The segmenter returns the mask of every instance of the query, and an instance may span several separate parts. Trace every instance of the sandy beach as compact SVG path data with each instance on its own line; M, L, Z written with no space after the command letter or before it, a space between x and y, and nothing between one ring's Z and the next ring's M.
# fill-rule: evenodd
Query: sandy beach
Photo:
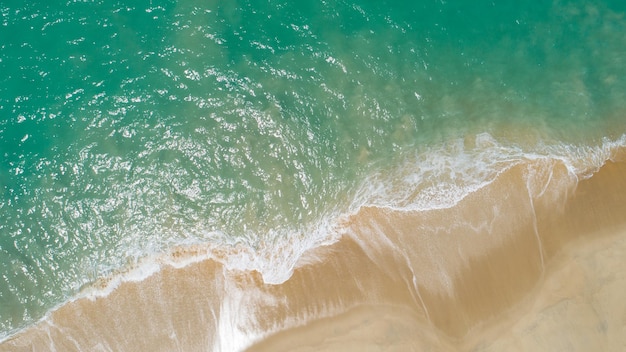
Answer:
M626 284L626 161L617 155L590 178L577 181L556 160L547 166L534 161L521 164L502 173L493 183L465 198L453 208L420 212L365 207L345 221L346 232L339 241L306 254L290 279L279 285L266 285L257 272L231 272L215 261L207 260L178 268L168 266L143 281L123 283L106 297L78 299L55 310L46 319L0 344L0 351L107 351L242 351L622 351L626 346L626 304L623 300ZM183 248L177 255L185 255Z
M447 292L445 282L435 282L428 288L428 281L421 280L420 301L389 302L386 306L365 305L331 319L326 319L298 328L279 333L256 345L249 351L333 351L337 350L407 351L587 351L591 350L622 351L626 345L626 307L620 295L626 288L626 275L622 270L626 265L626 225L622 214L626 214L626 165L622 163L609 163L590 179L580 182L571 196L556 213L541 209L536 224L511 234L510 240L462 264L462 254L436 253L431 262L423 260L416 265L422 278L438 263L445 267L444 273L457 270L451 281L452 290ZM484 244L472 242L477 238L473 236L471 241L460 246L458 251L480 251ZM497 182L489 188L500 188ZM401 221L403 225L411 222Z
M206 351L229 352L258 351L626 351L626 75L626 7L620 1L379 1L85 1L0 1L0 27L7 33L0 44L0 244L0 352L53 351Z

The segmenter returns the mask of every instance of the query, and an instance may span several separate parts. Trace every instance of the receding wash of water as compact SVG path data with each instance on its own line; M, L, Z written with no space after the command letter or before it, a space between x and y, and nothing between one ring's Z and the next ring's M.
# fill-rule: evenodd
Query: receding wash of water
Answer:
M49 318L51 313L80 299L105 299L124 282L141 282L166 269L210 259L227 271L259 273L263 285L278 286L289 281L295 270L312 260L309 254L352 235L373 259L381 242L366 231L355 235L352 218L368 207L409 214L450 210L509 171L528 166L523 187L532 197L547 194L550 176L564 169L563 190L552 199L560 205L578 182L589 178L626 145L626 6L621 1L393 1L154 0L122 1L85 0L20 2L11 0L0 3L0 340L8 340ZM279 328L244 330L227 342L228 323L221 320L207 349L240 350ZM414 272L415 287L426 286ZM311 315L330 316L330 308ZM296 317L280 326L298 325Z

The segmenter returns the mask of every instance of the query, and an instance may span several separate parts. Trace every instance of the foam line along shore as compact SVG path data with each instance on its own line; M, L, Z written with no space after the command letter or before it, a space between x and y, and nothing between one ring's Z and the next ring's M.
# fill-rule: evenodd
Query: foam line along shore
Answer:
M451 348L466 348L497 324L521 329L542 307L532 306L516 321L503 319L529 302L547 302L541 291L562 279L549 273L587 266L573 252L590 260L607 251L591 243L595 237L617 240L623 185L620 180L626 131L626 8L616 1L539 1L531 6L521 3L419 1L408 4L392 0L324 1L320 3L181 0L142 0L137 3L72 1L61 4L44 3L0 4L0 318L0 349L14 350L31 345L69 350L165 348L241 350L302 333L316 340L326 323L348 334L372 334L385 326L420 326L424 334L408 344L439 343ZM349 330L376 314L382 318L369 328ZM613 337L618 319L597 327ZM136 315L144 330L127 318Z
M374 342L353 337L371 334L393 348L433 346L450 348L475 347L469 343L494 326L505 326L534 301L547 298L539 294L549 280L569 280L552 273L569 262L559 258L602 241L622 243L624 234L623 212L625 208L623 146L603 149L609 158L581 177L573 174L563 161L557 158L527 160L500 171L493 181L468 194L453 206L426 210L365 206L343 220L343 235L337 242L311 249L301 257L289 279L279 284L266 284L258 271L227 269L228 252L212 251L203 246L179 248L162 259L160 269L139 281L123 280L105 295L90 293L85 297L64 305L34 327L4 343L8 349L52 346L69 350L161 348L240 350L262 340L256 348L292 350L295 336L303 336L302 349L326 340L330 332L326 326L336 326L336 338L326 348L357 347ZM390 329L398 329L401 339L397 340L379 334ZM619 317L603 312L596 318L619 322ZM105 339L100 335L103 328L107 333Z

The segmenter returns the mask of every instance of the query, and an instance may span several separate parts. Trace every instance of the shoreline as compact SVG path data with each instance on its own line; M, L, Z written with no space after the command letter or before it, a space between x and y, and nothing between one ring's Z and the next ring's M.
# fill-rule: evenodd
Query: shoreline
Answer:
M492 253L484 256L483 270L492 271L481 279L477 264L459 276L467 280L459 279L452 297L440 294L425 298L431 315L416 322L408 319L376 328L353 331L359 338L333 336L329 331L362 321L369 314L345 312L337 315L336 320L326 318L280 332L250 347L247 351L294 351L355 350L390 351L433 349L447 351L487 351L516 350L554 351L556 345L569 343L577 332L597 343L617 340L608 350L620 351L619 339L626 343L620 332L607 336L594 335L585 331L572 332L560 324L564 321L558 314L568 314L572 322L581 319L580 323L587 331L593 323L598 323L605 332L608 328L600 322L613 319L613 330L626 325L626 305L619 300L619 293L626 289L626 274L620 274L620 268L626 267L626 220L620 217L626 212L626 162L608 162L598 174L579 183L575 193L564 206L563 214L555 218L548 214L538 219L539 231L552 231L553 238L542 247L546 259L544 268L526 271L526 281L517 276L498 287L504 279L494 280L494 271L503 271L513 277L513 270L507 270L507 263L516 262L515 251L530 254L519 241L511 246L501 246ZM610 317L593 316L593 305L599 305L598 300L586 301L594 290L601 292L606 286L613 290L604 295L613 297L606 304L615 304L616 312L604 311ZM380 330L397 329L411 332L398 340L385 340L380 337ZM551 344L543 346L526 333L532 326ZM562 313L555 308L576 302L576 310ZM569 350L585 351L593 349L594 345L581 345ZM611 266L590 264L601 262L607 257L612 259ZM603 207L612 207L614 211L598 217ZM404 310L409 310L414 305L405 301ZM517 264L512 266L518 273L523 272ZM394 308L378 315L391 314ZM548 338L552 332L561 337ZM595 280L594 274L606 277ZM508 294L508 300L498 296ZM525 347L516 346L521 340ZM613 190L606 185L619 186ZM478 283L478 287L471 287L471 283ZM367 310L367 304L362 304L362 309ZM511 283L518 280L517 287Z
M566 169L561 165L552 166L548 175L537 169L536 179L543 182L542 187L528 188L528 173L534 166L512 168L487 187L469 196L452 209L402 212L376 208L363 208L349 219L348 232L336 243L315 249L305 255L289 280L279 285L265 284L259 273L230 270L212 260L204 260L179 268L162 264L160 271L140 281L124 281L106 297L80 298L60 307L43 320L0 343L0 351L17 351L53 347L68 351L107 348L118 350L169 350L179 348L187 350L278 350L297 335L307 351L306 341L322 349L330 326L346 330L355 322L368 322L354 329L348 341L334 340L344 348L377 350L383 345L398 350L432 346L445 350L469 350L490 344L488 336L496 336L527 317L521 307L533 307L543 299L541 293L546 282L559 281L548 273L557 261L573 248L585 248L600 240L623 241L626 209L626 164L620 154L590 178L570 186ZM384 331L398 330L398 346L386 343ZM364 344L368 337L378 337L378 342ZM458 222L448 227L451 218Z
M626 273L608 283L599 284L583 277L594 270L589 264L608 254L614 259L617 254L623 256L626 252L626 225L619 234L595 240L583 240L569 245L553 259L549 265L548 273L524 299L488 323L476 327L465 340L455 341L431 326L407 312L407 307L387 305L360 305L332 317L316 320L304 325L279 332L249 347L247 352L274 351L416 351L426 350L449 351L555 351L560 343L570 346L578 333L584 334L579 340L592 339L597 345L582 344L570 350L583 352L600 346L608 351L622 351L618 340L623 336L618 333L609 337L594 333L595 328L607 330L602 314L594 315L592 304L585 301L586 296L611 284L613 299L606 304L616 304L621 312L626 312L626 305L621 302L619 296L626 284ZM579 322L586 328L570 335L553 338L548 346L537 343L538 336L529 334L529 330L548 340L551 333L560 332L562 319L578 320L577 312L586 319ZM577 304L567 317L557 310L573 303ZM609 338L617 341L612 343L613 348L607 348ZM620 259L621 268L626 264L626 259ZM621 342L626 344L626 339L622 338ZM625 323L617 318L618 323ZM597 298L593 304L599 303Z

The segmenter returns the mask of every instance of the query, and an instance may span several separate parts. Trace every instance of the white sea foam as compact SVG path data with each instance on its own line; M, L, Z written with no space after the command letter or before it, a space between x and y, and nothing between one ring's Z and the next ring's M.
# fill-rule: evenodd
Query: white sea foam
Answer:
M371 206L410 211L422 211L452 207L468 195L491 183L503 172L518 164L541 161L553 163L558 160L566 166L570 175L576 179L589 177L614 156L616 148L626 146L626 135L616 140L606 139L596 146L584 146L561 144L526 147L500 144L494 137L485 133L477 136L471 142L461 139L417 153L393 170L380 170L366 178L355 194L354 200L348 209L336 209L309 227L298 231L291 229L279 229L261 236L247 236L258 239L253 242L239 238L235 240L226 234L216 233L206 236L217 240L213 242L196 242L173 247L168 253L145 257L136 264L84 290L80 297L101 297L107 295L124 281L140 281L156 273L165 265L180 268L207 259L217 260L229 271L256 271L261 274L264 282L270 284L280 284L289 279L300 259L313 248L334 243L342 235L340 221L349 214L356 213L361 207ZM541 184L536 192L541 193Z
M82 298L94 299L107 296L124 282L139 282L157 273L165 266L180 268L208 259L219 261L228 271L258 271L266 284L280 284L289 279L303 255L316 247L332 244L341 236L342 230L339 224L344 217L357 212L361 207L368 206L392 208L398 210L422 211L452 207L468 195L493 182L499 174L518 164L539 161L550 163L561 162L575 180L591 177L605 162L614 159L617 149L626 147L626 134L615 140L605 139L596 145L545 144L529 147L502 144L490 135L485 133L470 141L459 139L438 147L432 147L408 157L403 163L392 170L381 170L368 176L355 193L354 200L347 209L335 209L310 227L300 231L286 230L277 230L264 236L267 240L254 242L238 239L234 241L227 234L215 233L206 237L218 239L214 242L198 242L181 244L164 253L145 256L136 263L85 288L70 301ZM220 347L232 344L236 336L220 342ZM0 337L0 342L9 338L17 331L11 331ZM533 192L539 194L542 190L544 184L536 186ZM41 320L49 319L49 314Z
M613 157L617 148L626 146L626 135L616 140L604 139L600 144L588 146L565 144L540 144L535 146L507 145L501 143L487 133L479 134L473 141L458 139L437 147L432 147L409 157L394 170L382 170L373 173L361 184L351 209L356 210L363 206L372 206L400 210L423 211L453 207L468 195L491 183L502 173L514 166L532 161L561 161L571 175L577 179L588 178L602 166L605 162Z
M281 284L290 278L300 258L310 249L333 243L339 238L339 234L334 223L330 221L331 217L327 217L316 223L316 227L299 232L278 232L270 234L271 241L262 242L252 246L243 243L233 249L227 250L227 257L218 259L230 270L251 271L257 271L262 275L264 283L273 284ZM332 216L333 220L339 216Z
M334 242L341 236L341 228L338 224L345 215L356 212L363 206L385 207L400 210L422 211L452 207L468 195L491 183L503 172L519 164L531 162L544 162L549 169L559 160L575 180L589 177L614 156L616 149L626 145L626 135L616 140L605 139L597 145L587 146L564 144L543 144L532 147L502 144L489 134L483 133L469 141L461 139L411 155L397 169L376 171L366 178L357 192L349 209L337 209L304 230L279 229L261 236L247 236L258 239L253 242L242 239L234 240L226 234L216 233L208 237L218 239L214 242L184 244L164 254L146 257L133 267L111 277L85 291L86 296L93 297L106 296L124 281L140 281L159 271L164 264L178 268L207 259L213 259L223 264L226 270L243 271L258 271L266 284L280 284L289 279L302 256L311 249ZM544 180L540 185L533 186L529 178L529 191L538 194L545 188Z
M125 282L139 282L157 273L165 266L180 268L209 259L220 263L228 271L256 271L261 274L264 282L268 284L280 284L288 280L302 255L313 248L334 243L339 237L339 233L333 223L326 218L317 224L317 228L299 233L282 233L278 232L265 235L268 241L262 241L251 244L242 240L226 243L230 238L225 234L217 232L209 236L215 238L225 238L224 242L199 242L187 243L172 247L168 252L141 257L137 262L84 288L74 299L84 298L93 299L104 297L110 294L121 284Z

